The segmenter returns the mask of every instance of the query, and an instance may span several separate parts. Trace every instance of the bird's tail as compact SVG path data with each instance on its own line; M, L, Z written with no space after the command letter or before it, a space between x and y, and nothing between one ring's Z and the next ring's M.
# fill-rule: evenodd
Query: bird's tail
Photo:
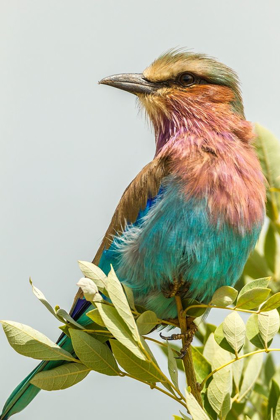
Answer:
M0 418L2 420L7 420L12 415L21 411L33 400L40 390L40 389L31 384L30 381L36 374L44 369L46 362L41 362L21 383L17 386L8 399L5 404Z
M13 415L23 410L36 396L39 393L40 389L30 383L30 382L35 375L40 372L52 369L65 363L64 361L42 361L14 390L6 402L3 408L2 414L0 416L0 420L7 420ZM59 345L65 349L73 351L70 340L66 335L60 340Z
M30 382L35 375L40 372L49 370L59 366L65 363L65 361L42 361L14 390L4 405L2 413L0 416L0 420L8 420L13 415L23 410L36 396L39 393L40 389L30 383ZM86 325L91 322L90 318L86 317L86 312L92 308L89 302L83 299L79 299L74 308L72 315L73 318L83 325ZM72 347L71 339L64 334L62 334L56 343L65 350L74 355L73 345Z

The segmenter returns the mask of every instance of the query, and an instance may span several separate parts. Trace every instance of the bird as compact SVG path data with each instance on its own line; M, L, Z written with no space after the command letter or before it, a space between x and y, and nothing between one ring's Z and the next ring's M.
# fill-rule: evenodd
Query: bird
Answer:
M125 190L113 215L112 219L93 261L107 274L113 266L121 282L134 290L135 303L155 312L160 319L169 319L178 317L174 295L179 294L207 303L216 290L223 286L233 286L239 278L250 253L254 249L264 221L266 196L265 181L254 147L254 125L245 118L238 76L231 68L209 56L184 50L172 49L163 54L141 73L119 74L103 78L99 83L120 89L135 95L153 125L155 137L155 154L153 160L144 167ZM42 362L13 392L4 406L0 419L5 420L27 406L40 390L29 383L35 373L50 369L63 362ZM70 313L75 320L85 326L90 304L79 289ZM63 334L57 343L65 349L73 352L69 338Z

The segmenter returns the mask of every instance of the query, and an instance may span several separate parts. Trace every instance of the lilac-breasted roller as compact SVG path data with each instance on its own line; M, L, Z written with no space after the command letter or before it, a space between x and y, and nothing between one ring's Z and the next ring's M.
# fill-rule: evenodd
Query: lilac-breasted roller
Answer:
M205 55L176 51L171 51L155 60L142 74L121 74L105 78L100 82L135 94L154 126L156 146L155 157L136 177L125 190L93 262L107 274L112 264L120 280L133 289L136 303L154 311L160 319L176 318L177 312L174 296L179 278L181 290L191 298L207 301L220 286L227 285L233 286L240 276L249 254L256 244L264 220L265 204L265 192L264 179L253 145L254 134L252 124L245 119L237 75L228 67ZM15 390L6 403L0 420L4 420L26 407L40 390L29 382L36 373L57 366L63 362L42 362ZM86 321L85 313L91 304L78 292L71 312L72 316L83 325ZM59 341L59 345L71 352L71 341L64 335Z

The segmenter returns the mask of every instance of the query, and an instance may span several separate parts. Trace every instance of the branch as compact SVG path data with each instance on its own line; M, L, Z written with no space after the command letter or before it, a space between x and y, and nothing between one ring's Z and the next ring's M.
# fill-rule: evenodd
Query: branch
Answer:
M191 349L190 345L187 349L186 353L182 360L184 365L187 383L190 388L191 388L191 392L196 399L202 408L203 407L201 395L199 390L197 386L196 374L195 373ZM183 347L186 345L186 339L187 327L186 316L184 313L182 304L181 297L175 295L175 299L177 307L178 317L180 328L183 335L182 341Z
M188 311L191 309L196 308L222 309L227 310L241 312L253 314L260 314L261 310L262 309L255 311L253 310L243 309L236 306L234 307L229 307L219 306L208 304L199 304L195 305L192 305L188 307L183 311L183 315L186 316Z
M266 348L268 349L261 349L248 353L244 355L238 356L238 354L235 358L221 366L215 369L205 378L201 384L201 385L202 390L205 384L206 384L207 380L217 372L231 364L241 359L261 353L269 353L274 351L279 352L280 352L280 349L274 348L270 349Z

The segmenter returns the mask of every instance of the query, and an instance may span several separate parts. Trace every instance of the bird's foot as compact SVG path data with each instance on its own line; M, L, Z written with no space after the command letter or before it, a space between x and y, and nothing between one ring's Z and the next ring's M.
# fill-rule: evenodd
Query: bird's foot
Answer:
M193 318L189 318L189 323L187 318L188 330L185 332L187 333L173 334L169 336L165 336L160 333L160 337L163 339L170 341L182 339L184 344L182 348L178 357L175 358L179 359L183 359L187 353L188 349L192 342L194 336L197 330L197 325L193 322Z
M185 357L185 356L192 342L193 338L195 334L198 329L192 318L190 318L188 323L188 318L187 321L188 329L184 336L183 342L184 344L181 350L180 351L180 355L177 357L175 358L182 359Z
M167 298L171 298L175 296L175 295L184 296L188 293L189 289L189 283L184 281L182 278L179 280L176 279L172 281L174 282L169 282L165 283L161 290L162 290L163 295Z
M170 341L182 339L187 335L185 334L173 334L169 336L165 336L161 333L159 334L162 339Z

